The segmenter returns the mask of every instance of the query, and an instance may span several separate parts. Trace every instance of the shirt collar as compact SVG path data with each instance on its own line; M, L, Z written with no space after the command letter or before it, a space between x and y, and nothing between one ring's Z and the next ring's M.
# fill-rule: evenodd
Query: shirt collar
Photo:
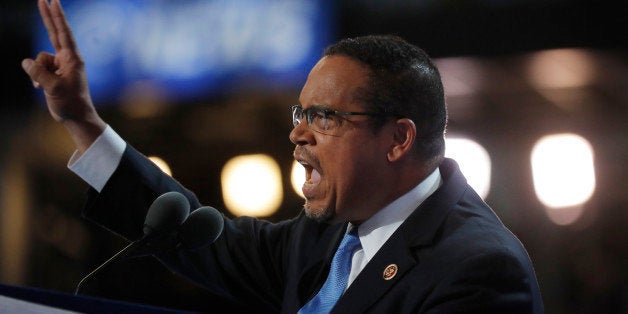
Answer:
M366 260L370 260L394 232L412 212L418 208L420 204L439 188L442 183L442 178L438 168L427 177L414 188L379 211L366 221L360 224L358 232ZM351 223L347 231L352 229Z

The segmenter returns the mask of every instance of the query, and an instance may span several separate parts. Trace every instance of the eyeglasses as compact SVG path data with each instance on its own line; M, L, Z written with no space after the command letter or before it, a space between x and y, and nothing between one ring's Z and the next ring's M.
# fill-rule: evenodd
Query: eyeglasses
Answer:
M328 135L338 135L341 124L346 120L340 116L356 115L380 117L387 116L386 114L371 112L346 112L316 107L312 107L304 109L299 105L291 105L293 125L296 128L302 121L304 116L305 116L310 129L317 132Z

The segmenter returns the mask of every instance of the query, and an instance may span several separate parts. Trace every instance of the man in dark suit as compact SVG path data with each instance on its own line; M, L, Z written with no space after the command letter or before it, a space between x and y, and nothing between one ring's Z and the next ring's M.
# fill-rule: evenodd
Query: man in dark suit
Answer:
M341 41L329 47L310 73L299 97L299 104L292 107L294 128L289 137L295 145L294 158L306 168L306 182L302 188L306 199L303 211L293 219L275 223L244 217L225 220L224 230L215 242L194 251L183 248L156 254L168 267L213 292L252 308L257 312L412 313L543 313L543 305L533 267L524 247L466 182L454 160L444 158L444 135L447 117L442 84L438 70L422 50L395 36L365 36ZM66 127L77 148L69 167L90 184L90 195L84 213L86 217L131 240L142 236L142 225L148 208L157 197L168 191L178 191L185 195L194 209L201 206L194 194L166 175L124 141L98 116L90 98L82 60L58 1L39 0L39 9L57 54L40 53L35 60L25 59L22 65L36 87L43 88L51 115ZM348 253L343 253L346 239L354 244Z

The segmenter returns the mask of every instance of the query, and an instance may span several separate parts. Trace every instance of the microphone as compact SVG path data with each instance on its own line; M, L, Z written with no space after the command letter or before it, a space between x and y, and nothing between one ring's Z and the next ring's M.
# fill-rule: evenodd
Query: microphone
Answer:
M180 245L189 250L194 250L213 243L219 236L221 234L224 227L224 219L221 213L213 207L205 206L192 211L182 225L179 232Z
M75 295L77 295L85 282L92 278L104 268L113 262L123 257L147 255L178 245L177 232L178 230L189 215L190 205L186 197L180 193L175 191L171 191L163 194L156 198L149 208L147 214L143 228L144 236L140 239L131 243L91 272L80 281L75 290Z
M188 199L180 193L175 191L171 191L163 194L156 199L150 206L146 216L143 231L146 237L152 234L158 234L162 232L172 231L181 225L185 221L189 214L190 210L190 205Z

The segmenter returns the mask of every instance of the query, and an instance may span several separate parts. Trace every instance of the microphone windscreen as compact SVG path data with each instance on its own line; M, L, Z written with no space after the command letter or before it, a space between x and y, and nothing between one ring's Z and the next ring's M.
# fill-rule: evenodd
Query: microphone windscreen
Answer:
M188 199L180 193L175 191L171 191L163 194L156 198L149 208L148 212L146 216L143 231L146 236L156 232L170 231L176 229L185 221L189 214L190 206Z
M213 207L205 206L192 211L187 219L182 224L179 235L181 243L188 249L197 249L214 242L222 232L224 225L224 220L222 214Z

